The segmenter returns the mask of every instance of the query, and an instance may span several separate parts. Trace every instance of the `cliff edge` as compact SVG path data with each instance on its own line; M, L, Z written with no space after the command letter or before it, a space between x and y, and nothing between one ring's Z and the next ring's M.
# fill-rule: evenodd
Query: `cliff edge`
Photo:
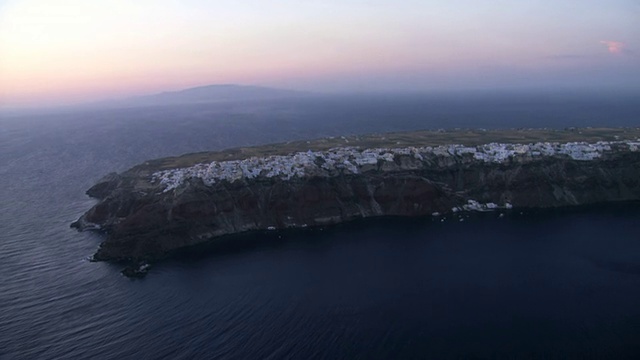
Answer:
M640 200L640 129L568 129L570 130L437 131L388 134L314 141L188 155L146 162L121 174L109 174L86 192L98 199L98 203L71 225L81 230L96 230L106 233L106 238L95 255L96 260L118 261L123 260L147 261L161 258L176 250L206 242L222 236L251 231L322 226L376 216L429 216L461 211L484 211L502 208L539 208L582 205L604 202ZM466 144L448 143L454 138L465 140Z

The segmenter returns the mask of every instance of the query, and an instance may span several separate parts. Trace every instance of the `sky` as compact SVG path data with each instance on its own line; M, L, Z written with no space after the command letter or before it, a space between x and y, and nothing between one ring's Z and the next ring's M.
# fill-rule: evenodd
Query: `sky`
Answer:
M325 92L404 92L479 89L575 88L582 89L640 89L640 1L636 0L486 0L395 0L210 0L0 0L0 106L27 106L75 103L168 91L211 84L246 84Z

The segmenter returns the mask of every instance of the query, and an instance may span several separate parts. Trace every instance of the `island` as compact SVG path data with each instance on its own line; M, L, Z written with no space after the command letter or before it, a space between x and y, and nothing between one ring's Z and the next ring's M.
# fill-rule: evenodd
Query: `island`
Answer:
M329 138L191 154L147 161L120 174L110 173L86 192L99 202L74 222L71 227L105 233L105 239L93 257L96 261L128 261L141 267L127 270L134 276L147 269L146 263L167 257L178 250L230 236L249 232L324 227L357 219L388 216L430 217L468 211L512 211L519 208L548 208L640 200L640 128L572 128L568 129L528 129L488 130L480 129L432 130Z

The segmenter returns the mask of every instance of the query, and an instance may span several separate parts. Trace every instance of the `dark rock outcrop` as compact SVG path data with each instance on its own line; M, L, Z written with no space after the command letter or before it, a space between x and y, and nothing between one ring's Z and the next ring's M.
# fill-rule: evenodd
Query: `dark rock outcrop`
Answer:
M640 199L640 151L612 151L597 159L586 161L575 160L568 157L515 158L499 163L477 161L470 157L436 157L420 160L410 156L396 156L392 162L379 163L358 174L341 173L330 176L294 177L288 180L263 176L231 182L223 181L207 185L199 178L191 178L169 192L151 178L153 170L140 165L120 175L109 174L86 193L101 200L73 225L81 229L100 229L108 236L95 255L95 260L154 260L165 256L175 250L209 241L221 236L259 230L323 226L363 218L379 216L430 216L434 213L447 213L473 199L479 202L526 208L558 207Z

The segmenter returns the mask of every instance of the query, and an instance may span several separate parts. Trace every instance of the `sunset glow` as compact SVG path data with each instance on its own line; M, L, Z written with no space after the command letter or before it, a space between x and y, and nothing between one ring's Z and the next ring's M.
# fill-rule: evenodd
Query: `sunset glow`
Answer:
M252 84L322 91L436 90L440 88L463 88L543 86L614 86L627 87L640 83L640 61L634 58L633 50L640 47L640 7L636 2L618 0L605 3L594 1L539 2L527 1L518 2L457 0L444 3L435 1L408 1L396 2L351 0L314 2L284 1L150 1L13 0L0 3L0 105L22 105L78 102L171 90L207 84L226 83Z
M623 51L625 48L625 44L621 42L615 41L601 41L601 43L605 45L610 53L617 54L623 53Z

